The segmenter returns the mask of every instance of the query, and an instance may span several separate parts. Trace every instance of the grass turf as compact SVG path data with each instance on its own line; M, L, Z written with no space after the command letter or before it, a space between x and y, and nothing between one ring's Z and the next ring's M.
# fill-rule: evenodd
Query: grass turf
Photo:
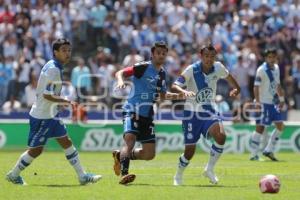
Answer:
M0 199L4 199L8 200L13 199L31 200L38 199L46 200L51 199L82 199L86 200L101 199L136 199L151 200L155 199L166 200L182 199L237 200L279 199L290 200L299 199L300 195L299 183L300 177L300 163L299 154L293 153L278 153L277 156L282 161L278 162L265 161L261 162L248 160L249 155L245 154L224 154L217 165L215 171L221 182L217 185L211 185L206 178L201 175L204 166L208 159L208 155L198 151L185 172L184 179L184 185L177 187L173 186L173 176L176 170L178 157L181 153L169 153L165 152L158 154L154 160L150 161L132 161L130 167L130 172L138 175L135 181L127 186L118 185L119 178L115 176L112 170L113 161L110 153L82 152L80 154L81 162L87 171L103 175L103 178L96 184L84 186L80 186L74 171L65 158L63 152L45 152L37 159L21 174L28 185L24 186L13 185L5 180L5 175L15 163L21 152L10 152L0 151ZM258 187L259 178L266 174L274 174L278 176L281 182L281 191L277 194L261 194Z

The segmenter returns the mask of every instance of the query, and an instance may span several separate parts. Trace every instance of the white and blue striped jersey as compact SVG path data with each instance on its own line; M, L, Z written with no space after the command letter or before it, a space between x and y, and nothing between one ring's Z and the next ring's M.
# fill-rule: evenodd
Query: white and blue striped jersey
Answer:
M194 63L186 68L182 73L180 77L175 81L175 84L181 87L186 87L186 91L192 91L197 95L194 97L188 97L185 102L184 110L196 112L205 112L210 111L215 112L215 100L217 85L217 80L225 78L229 75L228 71L222 63L218 62L214 62L213 66L207 75L202 70L202 65L201 61L197 61L199 62Z
M278 101L277 88L280 83L280 74L279 67L276 63L274 67L275 68L270 68L266 62L265 62L257 69L256 74L254 86L259 86L259 100L261 103L272 104L277 104L279 100Z
M60 94L62 86L62 65L56 60L54 59L47 62L42 69L39 78L36 91L36 99L31 109L29 114L33 117L39 119L48 119L53 118L57 115L58 111L57 107L57 103L52 102L48 100L43 97L43 94L55 95L60 96Z

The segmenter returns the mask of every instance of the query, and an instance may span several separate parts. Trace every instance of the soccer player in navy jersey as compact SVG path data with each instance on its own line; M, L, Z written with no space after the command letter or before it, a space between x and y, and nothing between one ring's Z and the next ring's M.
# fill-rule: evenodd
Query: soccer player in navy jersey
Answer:
M261 137L264 131L265 127L270 125L274 123L276 128L274 129L266 147L263 152L263 155L269 158L273 161L278 161L274 154L275 147L284 128L283 120L282 115L282 109L284 105L284 93L282 88L280 84L280 72L279 67L277 63L277 53L275 49L270 48L265 50L265 62L257 69L255 81L254 86L254 92L256 108L261 110L260 115L256 121L256 129L252 135L250 141L251 151L251 155L250 160L254 161L259 159L258 153Z
M6 179L14 184L25 185L26 183L20 175L21 171L30 165L34 159L38 157L42 152L44 146L49 138L55 138L59 145L64 149L66 157L77 173L80 184L94 183L101 179L101 175L95 175L85 172L82 166L81 166L77 150L73 145L71 139L68 137L66 127L63 122L59 119L58 112L58 104L63 104L76 105L76 103L68 100L60 96L62 85L62 73L64 65L68 63L71 57L71 44L67 39L58 39L52 44L54 58L48 61L43 67L40 74L37 87L36 99L29 113L30 117L29 118L30 128L28 140L28 149L20 157L13 169L6 175Z
M217 52L212 45L206 45L200 49L201 60L194 63L186 68L172 86L175 91L184 93L187 91L195 92L196 96L187 98L184 107L184 118L182 122L182 125L184 136L185 149L183 154L179 157L179 161L177 171L174 177L173 185L181 185L183 181L183 174L184 170L188 165L194 154L196 149L196 145L201 136L207 139L212 137L216 141L212 144L210 152L210 157L203 174L208 178L211 183L216 184L218 183L218 179L214 172L214 168L223 151L226 138L221 119L215 108L215 99L217 87L217 81L220 79L224 79L228 81L233 88L230 92L230 96L234 97L239 94L240 88L236 81L221 62L215 61Z
M127 184L135 180L135 174L128 173L130 160L152 160L155 156L155 137L153 119L153 105L157 99L184 99L185 97L194 94L188 92L179 94L167 92L166 84L165 80L166 74L163 68L168 50L167 45L163 42L156 42L151 49L152 57L150 61L138 63L133 66L121 70L116 73L117 83L117 88L121 89L125 87L124 77L131 77L133 85L129 95L130 97L123 106L124 144L120 151L118 150L113 151L114 165L114 171L117 176L121 175L120 184ZM135 142L137 141L141 142L142 148L134 148Z

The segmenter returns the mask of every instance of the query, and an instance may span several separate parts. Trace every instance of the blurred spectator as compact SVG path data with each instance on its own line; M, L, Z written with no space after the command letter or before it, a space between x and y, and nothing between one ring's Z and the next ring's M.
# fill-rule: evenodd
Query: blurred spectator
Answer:
M105 19L108 14L106 7L103 4L103 0L96 0L96 2L95 6L93 6L89 14L89 20L92 30L90 34L90 39L93 45L95 45L95 47L102 44L103 42L103 30Z
M97 77L99 78L98 80L98 84L97 89L98 87L97 93L100 97L101 95L101 101L105 102L109 104L111 103L110 100L110 92L113 88L112 89L113 83L113 75L116 70L115 66L109 62L109 60L105 61L107 62L102 63L102 65L98 68Z
M248 99L250 98L249 89L249 70L243 61L243 57L241 56L238 57L238 61L236 64L233 68L232 73L239 85L241 89L241 101L243 102Z
M5 5L4 11L0 12L0 23L8 23L12 24L14 21L14 14L9 10L9 6L7 5Z
M2 57L0 57L0 89L1 87L0 94L0 106L2 106L2 105L6 100L8 85L10 77L9 73L9 69L8 68L5 64L5 62L4 62Z
M123 61L122 65L125 67L129 66L133 66L136 63L143 61L143 57L139 55L137 49L133 49L135 48L131 49L131 50L130 54L126 55Z
M72 71L71 78L72 85L76 88L77 95L78 99L77 98L78 102L85 102L88 94L91 88L91 76L89 68L86 66L84 61L82 58L78 58L77 65Z
M26 107L30 109L33 104L36 98L37 79L33 71L31 71L30 76L30 80L29 84L25 87L25 99Z
M294 67L293 65L292 71L292 75L294 82L294 91L295 107L296 109L300 109L300 55L298 55L295 59L294 63L295 65Z

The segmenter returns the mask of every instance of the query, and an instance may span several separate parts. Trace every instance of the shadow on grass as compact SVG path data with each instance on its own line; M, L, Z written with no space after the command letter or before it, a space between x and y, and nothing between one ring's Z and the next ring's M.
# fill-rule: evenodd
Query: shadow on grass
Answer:
M126 186L145 186L162 187L195 187L199 188L197 187L208 188L243 188L247 186L241 186L225 185L213 185L209 184L205 185L182 185L178 186L170 185L152 184L142 183L133 183L135 184L130 184Z
M74 187L82 187L82 185L74 184L75 185L67 184L35 184L30 186L39 187L46 187L61 188L66 188L71 187L69 188Z

